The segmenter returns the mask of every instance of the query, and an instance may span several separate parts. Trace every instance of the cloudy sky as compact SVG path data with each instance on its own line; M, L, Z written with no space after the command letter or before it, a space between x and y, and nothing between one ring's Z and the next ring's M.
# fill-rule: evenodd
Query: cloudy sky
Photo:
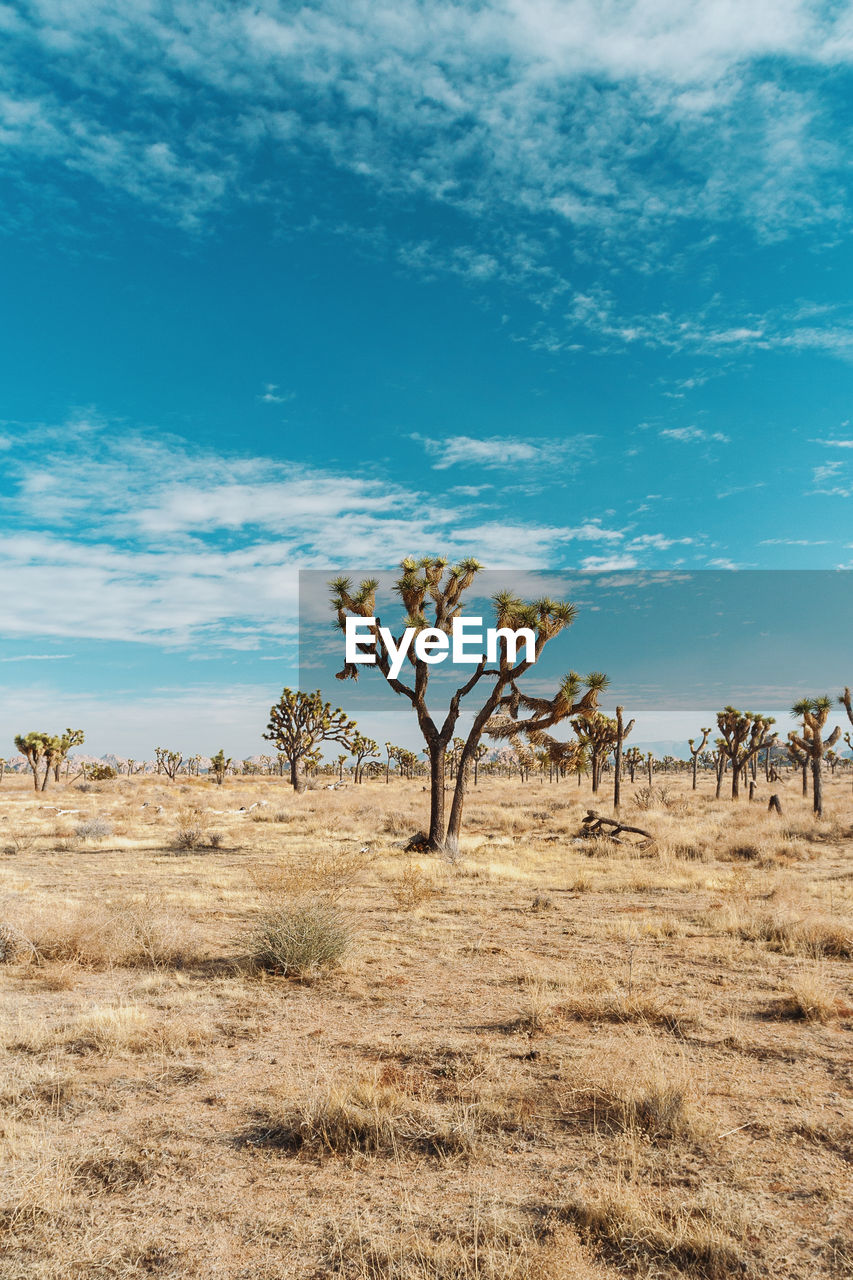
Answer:
M295 676L296 569L386 567L408 552L473 552L492 567L558 569L836 568L853 564L853 458L850 133L853 126L853 8L838 1L526 0L276 3L39 0L0 6L0 303L3 329L0 422L0 733L80 722L94 751L148 755L161 738L187 751L256 752L269 702Z

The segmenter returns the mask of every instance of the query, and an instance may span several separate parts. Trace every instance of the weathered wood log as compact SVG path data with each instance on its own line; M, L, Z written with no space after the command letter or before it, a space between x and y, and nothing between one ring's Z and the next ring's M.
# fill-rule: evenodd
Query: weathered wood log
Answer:
M633 834L642 836L648 842L655 840L652 834L644 829L626 824L605 816L590 808L582 822L582 835L586 836L599 835L610 839L617 843L636 843L622 841L619 837L624 834Z

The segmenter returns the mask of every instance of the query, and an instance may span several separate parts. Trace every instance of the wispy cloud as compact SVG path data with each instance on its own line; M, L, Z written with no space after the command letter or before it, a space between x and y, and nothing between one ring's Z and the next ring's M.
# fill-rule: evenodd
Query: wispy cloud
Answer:
M279 389L278 384L272 383L267 383L263 393L258 397L263 403L276 404L283 404L295 399L295 392L288 392L284 394L279 394Z
M787 546L800 546L805 547L830 545L829 540L794 539L790 538L775 538L762 540L758 545L765 546L774 546L778 545Z
M117 433L91 415L76 422L21 433L22 444L8 470L9 490L0 583L4 604L0 632L8 636L73 637L214 648L255 649L292 636L296 614L296 568L386 567L405 553L439 548L451 555L476 554L494 566L510 568L552 567L572 562L572 548L580 544L620 545L625 534L591 516L572 523L508 517L502 494L466 507L372 475L349 474L258 456L228 456L188 447L182 440ZM650 551L664 549L659 537L635 544Z
M798 0L756 0L747 14L726 1L632 0L620 5L591 6L584 0L489 0L473 8L444 0L401 0L393 6L368 0L316 0L296 7L272 0L248 8L201 0L176 10L104 0L65 6L37 0L5 23L6 78L0 104L0 126L7 172L35 190L43 174L85 176L110 198L129 199L193 232L236 203L284 201L313 162L344 172L374 195L425 200L459 211L478 230L456 245L403 237L393 251L411 270L453 272L477 284L499 279L520 283L530 296L559 301L570 285L542 250L552 236L568 238L584 262L594 250L647 271L666 261L678 226L740 224L765 241L802 228L843 227L848 217L846 150L840 143L847 93L825 73L853 62L853 38L846 9ZM775 341L849 354L853 335L818 318L792 335L769 336L761 323L725 320L704 335L706 349ZM664 315L612 323L613 338L630 344L670 330L669 341L679 342L678 321ZM576 289L575 323L596 325L583 294Z
M626 551L640 551L650 549L662 551L667 550L673 546L680 545L688 546L694 543L695 539L691 537L668 537L660 533L640 535L631 539L626 545Z
M589 456L596 437L592 435L578 435L560 439L540 438L482 437L478 438L462 435L443 437L426 437L414 432L411 438L419 442L433 461L434 470L443 470L458 465L476 467L491 470L507 469L514 470L520 467L563 467L570 469Z
M662 429L659 433L661 438L684 443L730 443L730 437L720 432L708 432L701 428L694 426Z
M42 653L38 654L23 654L0 657L0 663L24 662L45 661L51 661L69 659L73 655L67 654Z
M581 568L586 571L597 572L629 570L637 568L639 562L635 556L623 554L600 556L590 556L583 559L581 563Z

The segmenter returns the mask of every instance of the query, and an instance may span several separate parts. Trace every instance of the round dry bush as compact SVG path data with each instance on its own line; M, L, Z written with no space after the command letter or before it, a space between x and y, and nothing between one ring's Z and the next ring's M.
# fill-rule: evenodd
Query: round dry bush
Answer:
M256 965L264 970L286 976L304 979L340 964L351 943L351 931L342 913L334 906L322 900L310 900L267 911L252 938L251 955Z

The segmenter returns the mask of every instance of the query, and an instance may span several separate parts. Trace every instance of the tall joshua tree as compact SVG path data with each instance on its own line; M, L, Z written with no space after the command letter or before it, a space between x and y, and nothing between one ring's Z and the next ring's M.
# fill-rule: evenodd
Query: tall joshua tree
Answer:
M376 741L357 732L353 737L350 747L350 751L356 762L354 777L354 782L357 784L363 781L363 775L365 766L364 762L378 759L380 755Z
M635 746L626 751L624 755L624 761L627 765L629 769L631 783L633 784L635 780L635 771L643 762L644 758L643 754L639 748Z
M181 752L155 746L155 757L158 773L165 772L170 779L174 781L183 762L183 756Z
M839 739L841 731L838 725L824 741L822 734L832 706L831 699L825 695L820 697L800 700L792 707L792 714L803 719L803 734L799 735L793 731L788 734L789 740L810 764L812 775L813 811L816 817L822 816L822 762L827 751L832 748Z
M210 758L210 771L214 776L217 784L221 786L223 784L228 768L232 762L231 758L226 758L224 754L224 749L220 748L218 752Z
M717 724L722 736L716 741L723 758L731 763L732 773L732 800L739 797L739 780L749 762L758 752L774 744L779 736L776 732L770 733L770 726L775 722L773 718L761 716L749 711L741 712L730 705L717 714Z
M630 735L635 723L634 718L625 726L623 722L623 706L616 706L616 735L614 773L614 809L618 812L620 807L621 793L622 758L623 742Z
M694 738L688 740L689 749L692 757L692 788L695 792L697 788L697 773L698 759L705 747L712 728L702 728L701 732L703 736L701 741L697 747Z
M472 667L471 675L453 691L446 715L441 722L434 718L427 704L430 665L410 646L406 659L411 673L408 681L391 675L391 656L379 630L382 621L376 614L377 580L365 580L355 589L350 578L340 578L330 583L338 624L344 631L348 615L375 619L371 631L374 643L375 667L394 692L410 701L425 741L430 770L430 825L427 847L456 856L469 771L486 726L498 736L514 736L529 727L545 728L588 708L594 709L597 689L590 684L581 699L582 683L577 675L568 676L552 699L531 699L522 694L516 683L534 663L511 654L505 637L499 637L499 654L491 666L485 656ZM403 625L418 632L430 630L449 635L453 618L461 612L462 599L482 567L474 558L451 566L445 557L405 558L394 590L408 613ZM574 606L546 599L527 604L510 592L499 592L492 600L496 626L513 630L528 626L534 633L534 661L548 642L574 620ZM491 681L491 688L477 710L459 755L449 819L445 807L446 756L465 700L483 681ZM342 679L358 677L356 665L347 663L338 675ZM518 715L521 708L531 713L526 719Z
M59 738L59 753L54 759L53 766L55 781L59 783L61 766L65 762L72 747L83 745L85 739L84 730L67 728Z
M291 782L295 791L300 792L305 789L304 774L306 765L314 753L325 742L336 742L350 750L357 731L355 722L347 718L341 708L333 709L329 703L323 701L320 691L308 693L286 687L277 703L270 708L270 718L264 738L275 743L277 750L285 756L290 766Z
M617 744L618 730L617 721L597 711L593 714L587 714L572 721L572 726L582 747L586 748L590 756L592 775L592 794L596 795L599 789L603 764L608 754Z
M35 790L44 789L49 775L51 755L51 744L58 744L58 739L45 732L32 731L25 735L16 735L14 739L15 746L25 758L33 773L33 784ZM39 776L39 769L43 759L45 763L45 772L43 782ZM58 747L54 746L54 752Z

